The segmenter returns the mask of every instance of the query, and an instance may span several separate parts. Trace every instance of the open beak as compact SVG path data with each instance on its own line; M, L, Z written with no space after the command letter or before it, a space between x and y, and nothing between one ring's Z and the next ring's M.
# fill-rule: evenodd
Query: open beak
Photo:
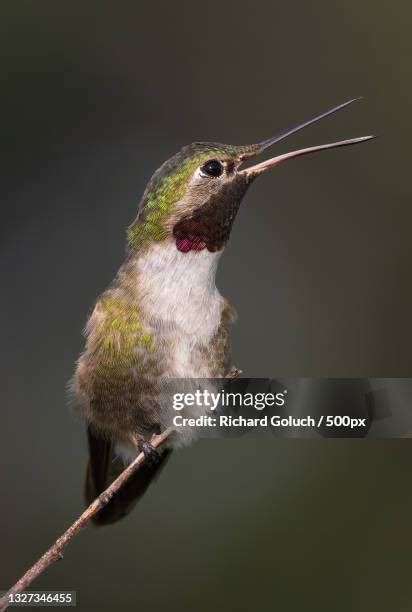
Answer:
M241 171L251 180L266 170L275 166L284 161L292 158L327 149L335 148L343 146L347 146L372 139L375 136L370 135L359 137L297 150L288 153L282 154L245 169ZM284 131L279 134L256 145L255 155L260 153L270 146L286 138L292 134L342 109L361 98L355 98L345 102L328 110L327 111L291 128Z

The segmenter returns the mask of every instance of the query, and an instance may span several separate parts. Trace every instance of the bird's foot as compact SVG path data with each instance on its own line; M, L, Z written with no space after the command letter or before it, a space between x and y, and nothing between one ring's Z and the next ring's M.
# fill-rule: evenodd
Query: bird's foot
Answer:
M140 452L144 454L146 462L152 465L154 465L159 461L160 455L159 451L149 442L143 439L139 439L137 442L137 446Z
M242 370L241 370L234 366L233 365L227 373L225 377L231 379L239 377L242 373Z

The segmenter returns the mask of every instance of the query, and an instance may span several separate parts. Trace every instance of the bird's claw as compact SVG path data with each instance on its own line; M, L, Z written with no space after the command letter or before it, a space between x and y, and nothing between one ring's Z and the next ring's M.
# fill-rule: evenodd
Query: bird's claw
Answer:
M147 462L153 465L157 463L160 457L160 453L151 443L144 440L139 440L137 443L138 448L141 453L143 453Z
M242 373L242 370L241 370L234 366L232 366L228 372L227 371L226 377L231 379L239 377Z

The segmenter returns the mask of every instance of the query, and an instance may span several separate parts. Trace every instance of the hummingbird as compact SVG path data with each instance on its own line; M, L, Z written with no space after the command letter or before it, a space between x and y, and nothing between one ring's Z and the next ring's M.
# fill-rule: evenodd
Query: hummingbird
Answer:
M151 436L173 425L173 409L160 401L162 380L174 378L224 378L237 372L230 365L230 325L235 319L235 311L217 289L215 279L218 262L228 241L236 215L245 193L256 178L284 161L323 150L361 143L374 136L366 136L295 150L245 168L244 163L290 135L350 105L354 98L257 144L242 145L196 142L184 147L157 170L149 181L142 197L136 218L127 229L127 256L110 286L98 298L85 328L85 347L76 364L72 387L87 425L89 456L86 473L85 496L87 505L93 501L141 450L148 459L126 484L94 518L96 525L110 524L128 514L164 465L173 449L191 442L196 434L188 428L172 437L165 450L157 451L150 445ZM199 416L199 408L192 408L192 415Z

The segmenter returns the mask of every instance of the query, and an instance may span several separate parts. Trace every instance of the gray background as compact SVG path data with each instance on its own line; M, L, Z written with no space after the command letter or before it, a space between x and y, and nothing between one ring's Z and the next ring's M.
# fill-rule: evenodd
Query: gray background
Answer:
M410 184L411 8L408 2L377 3L364 0L315 1L311 2L2 2L0 19L2 191L1 204L1 490L1 588L7 588L81 510L85 449L83 427L66 408L65 386L82 345L81 330L93 301L113 277L124 255L124 228L134 218L141 193L152 171L184 144L198 139L238 143L255 142L352 96L365 95L364 102L282 143L274 152L373 132L382 135L376 142L289 162L257 181L246 196L219 271L219 288L238 309L239 321L233 332L234 363L250 376L409 376L410 364L412 291L410 280L411 189ZM245 440L201 441L176 455L138 509L124 522L106 530L85 529L70 546L63 561L35 582L36 589L77 589L79 609L206 610L319 610L392 612L411 609L411 450L408 442Z

